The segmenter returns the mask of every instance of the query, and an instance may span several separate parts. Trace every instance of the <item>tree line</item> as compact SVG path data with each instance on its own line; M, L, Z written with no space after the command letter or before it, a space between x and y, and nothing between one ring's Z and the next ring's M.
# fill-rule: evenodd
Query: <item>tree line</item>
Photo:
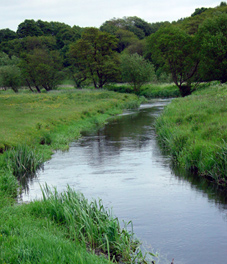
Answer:
M129 82L137 93L143 84L155 78L159 80L165 76L171 76L171 80L178 86L182 96L190 94L194 88L194 84L204 81L219 80L227 83L227 6L225 1L215 8L197 8L191 16L172 22L149 23L137 17L125 17L121 19L114 19L104 22L100 28L82 28L78 26L71 26L58 22L51 22L26 20L19 25L16 32L9 29L0 29L0 86L6 89L11 88L17 93L19 86L27 86L32 91L40 92L43 88L48 91L56 88L62 79L69 78L74 80L76 88L80 88L85 84L92 83L95 88L101 88L108 82Z

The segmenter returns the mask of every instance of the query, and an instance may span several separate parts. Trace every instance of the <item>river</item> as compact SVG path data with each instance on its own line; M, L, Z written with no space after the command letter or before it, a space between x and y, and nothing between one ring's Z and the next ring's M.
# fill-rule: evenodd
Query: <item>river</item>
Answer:
M71 143L69 151L65 152L56 152L50 161L45 163L44 170L39 172L36 178L29 181L28 190L23 192L22 197L23 202L41 198L40 184L46 183L50 186L56 186L59 191L63 191L68 184L76 190L82 192L88 199L101 198L105 206L112 208L115 215L121 220L127 221L132 220L135 234L143 243L146 249L159 254L157 263L170 263L174 257L174 264L223 264L227 262L227 203L224 197L210 190L194 177L182 175L171 167L171 163L168 155L163 154L157 143L154 127L154 122L169 100L157 100L152 103L141 106L139 110L129 111L111 121L103 128L97 131L86 134L79 140Z

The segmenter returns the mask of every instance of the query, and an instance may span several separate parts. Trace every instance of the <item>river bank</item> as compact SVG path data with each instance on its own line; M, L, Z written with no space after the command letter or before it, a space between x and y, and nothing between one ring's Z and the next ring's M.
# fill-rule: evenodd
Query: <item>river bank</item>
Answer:
M174 99L170 105L168 105L163 113L158 119L156 123L156 129L160 143L169 153L172 159L173 163L188 171L196 173L201 177L205 178L213 182L221 189L226 190L227 188L227 135L227 99L226 84L214 84L209 87L200 90L184 98Z
M152 100L152 102L142 104L139 109L126 111L121 115L112 119L103 127L96 131L87 132L78 140L72 142L67 152L57 151L48 162L44 163L44 169L39 172L38 177L30 181L28 192L22 194L22 200L26 202L41 198L40 185L56 186L59 192L66 190L68 184L77 191L82 192L88 200L101 198L106 208L111 208L124 227L123 221L133 221L133 231L143 244L144 249L155 253L159 256L154 259L156 264L170 264L172 259L179 264L206 263L224 263L226 258L227 227L226 222L227 203L226 197L220 195L201 180L176 168L172 168L169 155L162 152L158 145L154 124L157 117L162 113L163 109L171 100Z
M60 263L109 263L113 259L121 259L126 262L131 260L139 242L131 238L133 234L126 229L121 230L118 220L105 210L100 202L89 204L86 199L79 196L72 190L68 191L69 196L65 201L69 202L74 197L71 207L62 207L62 198L56 194L45 193L48 197L44 200L18 206L14 204L18 193L18 186L16 177L22 179L29 173L35 173L36 169L40 167L43 162L51 157L53 151L59 149L64 150L68 149L68 143L80 137L82 131L96 129L104 124L110 117L120 113L127 108L139 107L141 99L134 95L126 95L103 91L60 91L44 94L31 94L27 93L15 94L2 92L0 96L1 115L0 138L0 162L1 166L0 177L0 212L1 216L0 223L0 260L4 263L33 263L37 262ZM81 209L81 229L76 231L73 227L79 222L70 211L77 201ZM93 230L87 230L92 225L85 226L89 219L93 221ZM97 257L94 253L98 253L102 257ZM86 214L88 218L83 218ZM67 218L64 221L63 216Z

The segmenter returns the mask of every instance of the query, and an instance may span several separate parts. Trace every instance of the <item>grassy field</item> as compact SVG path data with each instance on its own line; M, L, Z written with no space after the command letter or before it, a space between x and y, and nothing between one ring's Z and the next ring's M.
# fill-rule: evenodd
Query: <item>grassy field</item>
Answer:
M121 94L105 91L90 91L64 90L60 91L53 91L49 93L31 94L26 91L15 94L9 91L0 91L0 216L0 263L112 263L111 260L120 259L126 263L132 263L134 258L140 258L143 264L143 257L138 249L139 243L133 236L132 231L121 229L117 218L104 209L101 201L89 203L83 196L69 189L64 194L52 193L45 187L43 200L18 206L14 203L18 193L18 184L17 179L23 179L27 174L35 172L45 160L51 157L52 152L57 149L66 150L70 142L81 136L82 131L96 129L104 124L111 116L121 113L124 109L138 107L141 101L137 96Z
M48 133L51 132L52 147L57 148L63 147L66 142L62 138L57 138L53 134L57 133L66 126L69 127L70 125L74 126L73 130L73 138L79 136L80 130L83 130L82 124L86 118L89 123L93 120L88 120L89 118L93 118L94 123L99 123L99 119L101 115L105 114L105 118L109 115L113 115L121 112L122 108L126 107L131 107L130 104L134 104L137 100L136 96L123 95L102 91L81 91L74 90L70 91L54 91L47 94L38 94L24 93L17 95L11 93L7 94L4 93L0 94L0 110L1 114L0 125L0 150L3 152L5 148L15 146L19 143L33 144L41 143L48 137Z
M164 145L168 150L172 158L173 162L186 169L197 173L201 176L205 177L214 182L223 188L227 188L227 85L215 84L211 86L200 90L185 98L174 99L171 104L167 106L163 114L158 119L156 123L156 129L160 143Z

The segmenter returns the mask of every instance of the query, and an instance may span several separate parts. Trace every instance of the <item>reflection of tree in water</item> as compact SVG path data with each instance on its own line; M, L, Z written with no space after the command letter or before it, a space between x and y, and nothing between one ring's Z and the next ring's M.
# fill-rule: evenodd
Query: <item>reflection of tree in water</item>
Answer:
M90 159L93 165L102 164L104 160L109 159L115 156L119 156L122 149L126 149L131 150L140 149L144 147L155 137L154 128L154 123L156 116L157 108L146 108L136 112L118 117L113 120L103 128L95 133L88 135L82 140L80 145L86 148L87 146L87 151L89 151Z
M222 210L226 210L227 208L227 193L223 190L219 188L214 184L203 178L194 173L192 173L188 172L183 169L177 167L172 164L171 167L172 171L176 178L180 181L185 181L185 180L190 183L192 189L194 189L201 190L208 198L208 200L214 201L217 206L218 204L219 209Z

